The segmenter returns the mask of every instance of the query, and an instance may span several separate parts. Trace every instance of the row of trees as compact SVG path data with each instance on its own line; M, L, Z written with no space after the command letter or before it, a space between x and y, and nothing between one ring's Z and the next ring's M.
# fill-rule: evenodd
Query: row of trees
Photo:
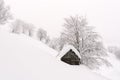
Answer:
M19 20L15 20L15 21L11 23L11 32L13 33L17 33L18 34L22 33L26 34L30 36L33 36L35 31L34 30L35 28L33 24L27 23L23 21L18 19ZM5 4L4 0L0 0L0 24L2 25L8 22L8 20L14 19L13 18L13 17L10 12L10 7L5 5ZM37 38L38 36L39 40L43 40L44 38L46 44L47 42L48 44L49 38L47 35L47 32L46 31L42 29L38 29L37 34Z
M33 24L27 23L21 20L18 19L16 20L15 21L11 23L11 32L14 33L20 34L21 33L26 34L32 37L34 35L35 31L35 26ZM10 21L12 19L13 21L13 17L10 12L10 7L5 5L5 4L4 0L0 0L0 23L1 25L7 23L9 19ZM43 39L45 43L48 43L49 41L49 36L48 36L46 31L40 28L38 29L36 34L38 38L41 42Z
M15 21L11 23L11 32L13 33L20 34L22 34L20 33L25 34L31 37L35 36L41 41L45 41L43 42L48 43L49 39L49 36L48 36L46 31L45 30L40 28L38 29L32 24L24 22L24 21L17 19L19 20L15 20Z
M32 37L34 35L35 31L35 26L33 24L27 23L21 20L18 19L16 20L15 21L11 23L11 32L14 33L20 34L21 33L26 34ZM5 4L4 0L0 0L0 23L1 25L7 23L7 21L13 19L13 17L10 12L10 7L5 5ZM43 40L44 40L45 43L48 43L49 41L49 36L48 36L46 31L40 28L37 30L37 34L36 34L38 38L40 41Z
M25 23L25 22L21 20L17 20L11 24L11 29L13 30L10 30L14 33L20 34L21 33L28 34L30 36L34 35L33 34L34 26L31 24Z

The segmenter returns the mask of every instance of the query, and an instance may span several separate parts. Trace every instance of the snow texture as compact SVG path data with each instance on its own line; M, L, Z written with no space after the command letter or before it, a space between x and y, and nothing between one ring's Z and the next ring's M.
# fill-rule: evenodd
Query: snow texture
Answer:
M98 70L94 71L110 79L111 80L120 80L120 62L112 53L108 53L109 55L108 59L109 61L110 63L111 61L112 67L108 67L110 68L103 66L99 69L101 70Z
M102 76L99 75L94 73L86 67L81 65L82 66L71 66L66 64L62 62L57 60L55 56L57 55L57 52L52 49L48 47L44 44L38 41L23 35L12 34L5 32L0 32L0 69L0 80L108 80Z

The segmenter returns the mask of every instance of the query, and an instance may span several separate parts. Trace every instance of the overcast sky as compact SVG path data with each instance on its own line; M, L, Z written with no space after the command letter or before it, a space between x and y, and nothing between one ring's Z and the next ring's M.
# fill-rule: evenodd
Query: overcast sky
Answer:
M5 0L7 4L11 7L11 11L16 18L21 19L27 22L32 23L36 26L41 27L48 31L49 34L53 37L54 37L58 36L60 31L62 30L62 26L64 22L64 18L68 17L72 15L74 16L75 15L86 16L87 20L88 18L89 25L97 27L96 28L96 29L100 34L103 38L103 41L108 44L117 45L119 45L120 43L120 1L118 0Z

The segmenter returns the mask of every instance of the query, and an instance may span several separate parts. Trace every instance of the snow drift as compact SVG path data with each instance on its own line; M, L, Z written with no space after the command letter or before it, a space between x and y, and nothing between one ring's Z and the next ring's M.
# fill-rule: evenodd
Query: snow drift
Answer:
M100 69L95 71L96 72L112 80L120 80L120 61L116 58L114 54L111 53L107 53L109 54L108 60L112 65L112 67L101 66Z
M58 53L44 44L40 42L26 36L22 35L11 34L6 32L7 33L0 33L0 80L106 80L105 78L99 75L92 72L84 66L71 66L60 61L55 57Z

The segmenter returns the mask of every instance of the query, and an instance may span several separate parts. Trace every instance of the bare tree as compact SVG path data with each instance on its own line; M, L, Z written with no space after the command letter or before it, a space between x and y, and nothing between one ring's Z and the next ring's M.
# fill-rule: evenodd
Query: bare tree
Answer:
M48 33L44 30L40 28L39 28L37 32L37 37L38 37L40 41L46 38L47 34Z
M0 0L0 24L5 24L8 19L12 18L12 17L9 11L10 8L7 6L5 6L5 4L3 0Z
M103 45L99 38L101 37L97 34L97 33L93 31L94 28L90 26L89 27L86 19L87 18L77 16L73 17L72 16L69 18L65 18L65 22L64 24L65 30L62 34L61 36L63 37L60 39L64 40L61 42L64 42L65 45L66 43L69 44L73 45L79 52L81 56L81 63L88 66L90 68L99 68L100 65L105 64L106 64L107 66L111 64L108 61L102 57L107 56L106 50Z

